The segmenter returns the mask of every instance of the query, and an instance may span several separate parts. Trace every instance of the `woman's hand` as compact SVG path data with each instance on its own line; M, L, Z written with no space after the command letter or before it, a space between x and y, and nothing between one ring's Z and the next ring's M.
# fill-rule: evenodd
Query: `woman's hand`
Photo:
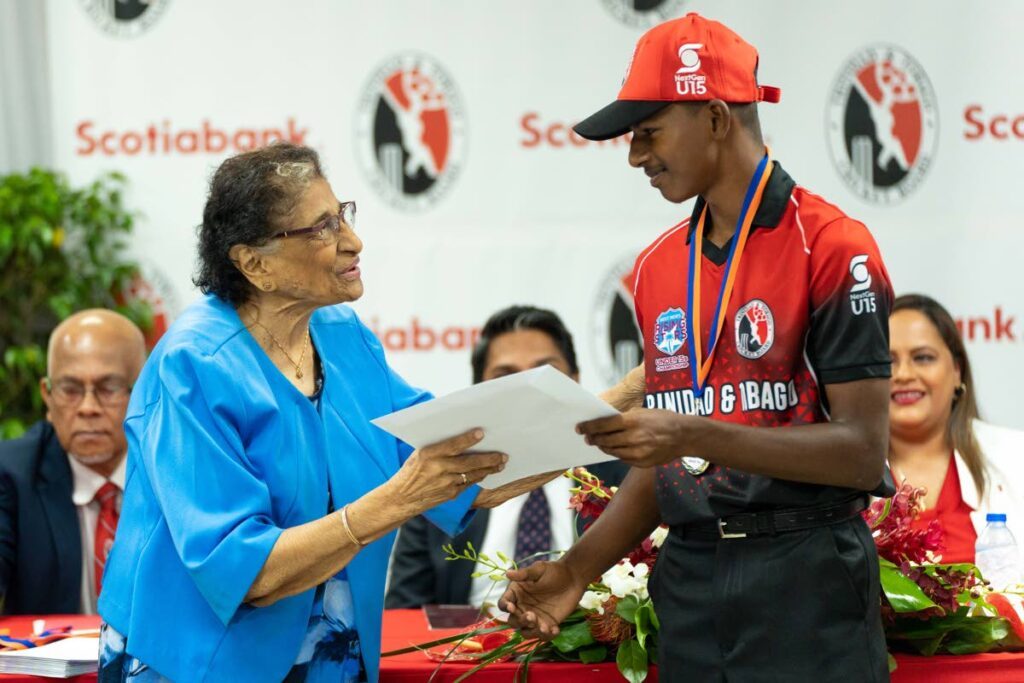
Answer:
M476 429L414 451L401 468L387 483L390 495L395 504L413 510L409 517L413 516L454 498L469 486L478 482L489 475L501 471L507 458L505 454L493 452L464 454L483 438L483 430Z
M493 489L482 489L473 503L473 508L493 508L513 498L536 489L563 474L564 469L523 478Z

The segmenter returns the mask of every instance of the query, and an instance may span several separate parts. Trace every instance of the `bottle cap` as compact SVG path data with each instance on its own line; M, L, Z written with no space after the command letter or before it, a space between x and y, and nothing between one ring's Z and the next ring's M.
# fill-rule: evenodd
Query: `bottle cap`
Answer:
M988 513L986 516L986 522L1006 522L1007 516L1003 513Z

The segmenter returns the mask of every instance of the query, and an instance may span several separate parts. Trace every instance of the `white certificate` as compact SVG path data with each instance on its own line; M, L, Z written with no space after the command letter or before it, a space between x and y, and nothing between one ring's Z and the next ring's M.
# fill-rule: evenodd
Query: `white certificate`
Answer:
M474 385L445 396L372 420L373 424L419 449L475 428L481 428L486 436L472 450L476 452L494 451L506 453L509 457L504 470L486 478L479 484L486 488L494 488L527 476L615 459L587 443L574 431L577 423L618 414L616 410L553 367L544 366Z

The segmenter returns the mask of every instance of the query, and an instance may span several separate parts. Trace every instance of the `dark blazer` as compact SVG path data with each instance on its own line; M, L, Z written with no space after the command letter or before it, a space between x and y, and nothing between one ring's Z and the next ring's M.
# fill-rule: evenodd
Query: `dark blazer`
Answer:
M49 614L76 613L80 612L82 554L78 514L72 500L72 474L67 458L50 423L40 420L20 439L0 442L0 593L3 603L0 614Z
M490 510L478 510L465 530L453 539L419 515L401 526L392 559L390 581L385 603L386 609L415 608L427 604L467 604L469 599L474 563L467 561L447 561L441 546L452 542L456 550L461 551L469 541L479 550L485 537ZM602 479L606 486L618 486L630 468L617 460L587 467L591 472ZM578 532L582 534L582 522L577 520Z

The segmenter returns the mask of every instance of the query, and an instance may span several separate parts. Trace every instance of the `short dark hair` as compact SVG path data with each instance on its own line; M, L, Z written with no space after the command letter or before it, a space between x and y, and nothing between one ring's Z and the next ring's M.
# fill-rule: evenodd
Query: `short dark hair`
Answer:
M745 103L741 104L729 104L730 110L736 120L738 120L744 128L754 136L755 140L760 141L763 139L759 118L757 103Z
M292 213L310 182L324 177L317 152L310 148L286 142L276 142L267 146L231 157L223 162L212 177L201 225L198 230L198 263L193 282L204 293L212 293L236 306L246 302L253 292L252 286L230 258L230 249L237 244L263 246L275 231L284 227L283 223Z
M483 326L480 337L473 350L471 358L474 384L482 382L491 344L500 335L519 330L537 330L548 335L564 357L572 374L578 374L577 360L572 337L559 316L552 311L531 306L515 305L494 313Z

